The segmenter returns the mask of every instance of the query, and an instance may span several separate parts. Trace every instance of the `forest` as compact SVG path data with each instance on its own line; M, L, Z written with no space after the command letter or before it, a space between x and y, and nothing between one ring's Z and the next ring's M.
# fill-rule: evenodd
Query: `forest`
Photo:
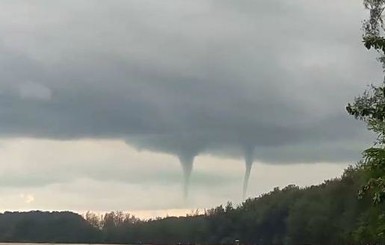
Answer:
M153 219L143 221L122 212L111 212L100 217L91 213L85 214L85 219L94 227L100 231L99 236L100 242L113 243L181 244L234 244L237 239L242 244L263 244L268 245L293 244L383 244L385 228L385 217L382 213L384 208L384 204L372 205L372 199L368 196L359 197L358 193L367 178L366 172L358 165L347 169L340 178L326 181L320 185L301 188L294 185L290 185L282 189L276 188L270 192L246 201L235 207L230 203L206 210L204 214L181 217L172 217Z

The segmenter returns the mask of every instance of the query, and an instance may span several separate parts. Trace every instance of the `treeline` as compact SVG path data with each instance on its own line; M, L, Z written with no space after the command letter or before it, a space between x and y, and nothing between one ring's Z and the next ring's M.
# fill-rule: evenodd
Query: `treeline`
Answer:
M96 229L91 225L80 215L70 212L47 212L34 211L30 212L6 212L0 215L0 242L28 242L51 243L86 243L99 241L99 237L100 231Z
M298 245L302 244L325 245L350 245L385 244L385 227L384 204L374 206L371 199L358 199L358 193L367 178L360 167L350 168L346 170L341 178L327 181L320 185L303 188L291 185L281 189L276 188L272 191L253 199L249 199L235 208L231 203L208 210L203 214L190 215L185 217L171 217L146 220L140 220L131 215L120 212L112 212L102 215L98 215L88 212L84 217L70 212L43 212L13 213L7 212L0 215L0 242L54 242L77 243L111 243L146 244L234 244L237 239L241 244L270 245Z
M100 217L91 213L87 213L86 220L100 231L101 242L110 243L181 244L234 244L237 239L243 244L279 245L284 244L292 245L305 244L321 245L384 244L385 217L381 215L385 206L373 206L370 199L358 199L358 193L366 178L365 173L360 167L351 167L346 170L341 178L327 181L320 185L302 188L292 185L280 190L276 188L272 191L257 198L248 200L235 208L231 203L208 210L203 214L184 217L172 217L143 221L129 215L118 212L112 212Z

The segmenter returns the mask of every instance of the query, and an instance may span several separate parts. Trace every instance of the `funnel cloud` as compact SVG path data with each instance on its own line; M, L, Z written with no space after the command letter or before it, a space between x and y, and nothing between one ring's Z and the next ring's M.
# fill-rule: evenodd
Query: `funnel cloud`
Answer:
M182 166L183 172L184 181L183 190L183 195L185 200L187 200L188 196L189 189L190 183L190 179L193 168L194 156L192 155L186 155L188 154L179 156L179 160Z
M245 172L243 186L243 199L247 198L246 197L248 185L249 180L252 167L254 159L254 147L252 146L246 146L245 149Z
M361 151L373 141L361 123L350 118L344 111L345 105L364 89L368 81L382 81L381 68L362 46L360 25L364 11L360 3L347 0L304 1L206 0L127 1L121 0L108 1L46 0L1 1L0 43L0 137L6 139L21 137L58 140L101 139L118 139L139 150L170 154L180 161L184 175L183 192L187 198L195 157L204 154L221 158L244 159L246 166L242 195L246 197L253 161L266 164L323 163L344 163L357 161L361 156Z

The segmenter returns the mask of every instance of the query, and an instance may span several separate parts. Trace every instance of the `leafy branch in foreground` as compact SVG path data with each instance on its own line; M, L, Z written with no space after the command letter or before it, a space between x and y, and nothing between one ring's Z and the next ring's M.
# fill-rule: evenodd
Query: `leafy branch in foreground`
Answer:
M361 97L356 98L354 104L348 104L347 109L348 113L352 115L357 119L366 122L368 129L376 133L377 137L376 145L363 152L364 161L362 163L364 170L366 170L368 180L360 192L361 197L367 194L371 195L375 204L383 202L385 198L385 90L384 85L378 87L372 86L370 91L366 91Z
M362 96L355 98L354 104L349 104L346 108L349 114L353 115L357 119L365 122L369 130L374 132L377 136L377 140L374 146L368 149L363 152L364 161L362 166L366 171L368 180L360 192L361 197L366 194L370 194L375 204L385 202L385 82L378 86L372 85L369 90L365 91ZM364 0L364 7L370 11L370 18L363 21L363 38L364 46L368 49L375 49L380 55L379 59L385 70L385 40L384 33L385 31L383 19L383 13L385 9L385 0Z

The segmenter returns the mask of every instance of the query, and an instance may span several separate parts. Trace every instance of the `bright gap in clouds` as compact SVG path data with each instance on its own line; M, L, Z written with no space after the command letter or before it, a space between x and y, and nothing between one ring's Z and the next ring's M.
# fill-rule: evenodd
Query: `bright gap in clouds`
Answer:
M177 158L170 155L137 150L118 140L92 140L58 141L18 138L0 140L0 154L2 158L0 165L0 210L71 210L82 213L87 211L104 212L119 210L126 211L143 218L158 216L191 214L192 210L210 208L231 201L236 204L241 202L242 179L244 168L243 160L218 158L210 155L197 156L195 170L192 176L191 194L187 203L182 199L182 174ZM257 163L252 171L249 192L249 196L256 196L271 190L276 186L283 187L289 184L304 186L321 183L326 179L340 176L347 164L320 163L314 164L271 165Z

